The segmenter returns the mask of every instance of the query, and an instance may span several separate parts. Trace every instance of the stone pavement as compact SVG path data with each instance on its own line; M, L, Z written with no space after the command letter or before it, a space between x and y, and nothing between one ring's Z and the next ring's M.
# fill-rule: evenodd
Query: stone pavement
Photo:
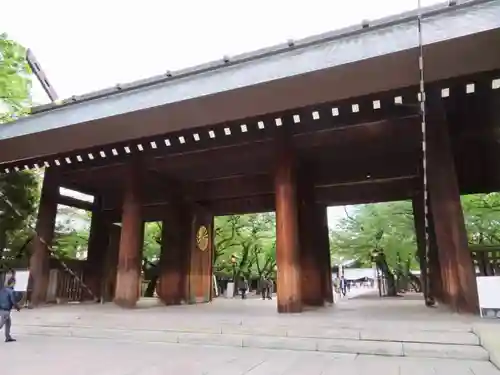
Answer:
M392 357L295 351L202 346L192 346L165 344L141 343L100 340L33 336L35 337L22 337L23 341L0 348L0 356L9 375L23 375L35 373L41 375L168 375L172 374L191 375L211 374L209 375L292 375L325 375L329 374L354 375L376 374L393 375L492 375L498 373L489 362L456 360Z
M475 317L454 315L440 309L427 309L418 297L410 295L404 298L381 299L372 293L353 299L345 299L333 307L308 311L299 315L278 315L275 311L275 302L254 299L244 300L217 300L211 304L192 306L161 307L153 300L142 301L140 309L122 310L110 304L55 306L13 314L15 329L20 341L10 345L1 345L0 360L9 360L9 375L30 373L30 368L42 375L41 369L52 375L67 374L174 374L178 369L183 375L194 374L340 374L344 375L374 373L409 375L414 374L465 374L500 375L499 371L489 361L489 353L479 345L480 341L472 331L477 326L487 331L500 326L494 323L480 322Z

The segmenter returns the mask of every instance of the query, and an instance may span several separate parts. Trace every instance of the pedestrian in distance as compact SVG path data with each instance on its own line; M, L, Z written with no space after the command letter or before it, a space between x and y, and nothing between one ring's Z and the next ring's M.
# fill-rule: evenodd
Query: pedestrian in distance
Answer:
M241 277L238 284L238 288L241 294L241 299L246 299L246 293L248 289L249 285L247 281L244 277Z
M267 297L268 301L272 299L271 294L272 296L273 282L269 277L263 277L262 282L262 298L264 301Z

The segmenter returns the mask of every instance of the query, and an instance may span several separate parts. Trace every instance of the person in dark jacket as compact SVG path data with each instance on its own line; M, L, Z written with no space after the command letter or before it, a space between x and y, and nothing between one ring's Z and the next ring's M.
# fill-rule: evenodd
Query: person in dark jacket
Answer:
M246 293L248 289L248 284L247 280L243 277L241 277L238 284L238 288L241 294L241 298L244 299L246 299Z
M14 307L18 311L20 311L20 307L17 303L14 290L15 283L15 279L11 277L8 281L5 287L0 290L0 331L5 325L5 342L13 342L17 340L13 339L10 333L11 329L11 311Z
M268 301L272 299L271 294L272 296L273 282L270 278L266 277L263 277L261 281L262 289L262 298L264 301L267 297Z

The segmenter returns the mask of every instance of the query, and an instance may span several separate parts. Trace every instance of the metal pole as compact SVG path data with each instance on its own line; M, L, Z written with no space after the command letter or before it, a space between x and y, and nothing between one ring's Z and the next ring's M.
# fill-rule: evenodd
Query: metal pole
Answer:
M53 87L50 83L47 77L40 64L37 60L33 53L30 49L27 49L26 54L26 59L33 73L37 78L45 92L52 102L56 101L58 99L58 95Z
M430 295L431 290L430 286L429 257L430 249L429 230L428 189L427 166L427 125L425 81L424 68L424 49L423 44L422 13L421 0L417 0L418 8L417 25L418 29L419 57L418 63L420 76L419 85L419 96L421 123L421 131L422 137L421 141L422 157L423 198L424 210L425 245L425 251L426 271L424 297L425 295L425 304L432 307L435 303L434 297Z

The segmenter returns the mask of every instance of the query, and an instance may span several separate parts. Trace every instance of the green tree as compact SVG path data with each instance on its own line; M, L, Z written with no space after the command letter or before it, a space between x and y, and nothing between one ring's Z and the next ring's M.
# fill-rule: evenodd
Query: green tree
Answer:
M31 222L36 209L36 205L38 201L38 179L33 173L27 172L19 172L10 174L0 175L0 257L12 238L16 236L16 231L26 228Z
M25 113L30 104L31 76L31 71L25 57L26 53L26 49L22 46L9 38L6 33L0 33L0 124L8 122L14 117L19 116Z
M26 230L31 223L32 217L35 211L38 199L38 176L31 172L24 171L0 176L0 259L3 258L5 248L12 248L14 243L18 243L21 238L27 237L27 233L20 233ZM31 81L30 70L25 58L25 49L14 41L9 39L6 34L0 33L0 126L26 113L30 100Z
M500 193L491 193L489 194L479 194L462 196L462 205L468 234L469 244L474 245L485 246L500 245Z
M31 172L24 171L0 176L0 259L3 259L5 249L9 248L13 252L13 246L27 241L27 229L32 222L38 199L38 176ZM19 44L8 38L6 34L0 33L0 126L26 113L30 100L31 81L30 70L25 58L26 50Z
M248 278L271 274L276 263L275 256L275 217L274 213L256 213L258 214L238 215L234 215L216 218L215 223L215 245L214 268L216 272L227 275L232 275L234 270L235 277L242 275ZM235 258L236 262L233 266L231 258Z
M364 205L352 207L349 213L346 209L346 217L340 220L336 228L331 229L331 251L334 259L354 260L365 266L370 266L372 262L372 252L376 249L383 249L390 268L394 269L401 260L414 259L415 255L416 243L411 202L392 202L387 203Z
M56 255L61 258L80 259L85 259L88 248L88 244L90 231L91 213L86 211L65 206L58 206L57 218L52 247Z
M416 251L416 242L411 202L392 202L386 203L354 206L349 213L346 209L346 217L339 222L336 228L331 231L331 251L334 259L353 260L362 265L368 266L375 262L388 282L388 295L395 295L397 291L396 277L407 278L411 269L417 266Z
M149 222L145 224L144 233L142 270L144 274L144 278L149 281L146 289L144 293L145 297L153 297L159 276L159 264L161 249L162 224L159 222Z
M385 203L355 206L346 211L346 217L339 222L337 226L330 231L332 257L337 264L347 260L352 260L363 266L369 266L375 262L383 272L390 284L395 277L402 278L410 278L412 282L417 283L417 279L411 274L410 269L418 269L418 260L417 256L413 214L410 201ZM469 244L476 246L500 246L500 193L491 193L462 196L461 200L468 234ZM390 293L395 293L394 285L389 285Z
M144 233L143 255L143 259L147 260L148 262L156 264L159 261L161 249L161 244L162 224L159 222L149 222L145 224Z

